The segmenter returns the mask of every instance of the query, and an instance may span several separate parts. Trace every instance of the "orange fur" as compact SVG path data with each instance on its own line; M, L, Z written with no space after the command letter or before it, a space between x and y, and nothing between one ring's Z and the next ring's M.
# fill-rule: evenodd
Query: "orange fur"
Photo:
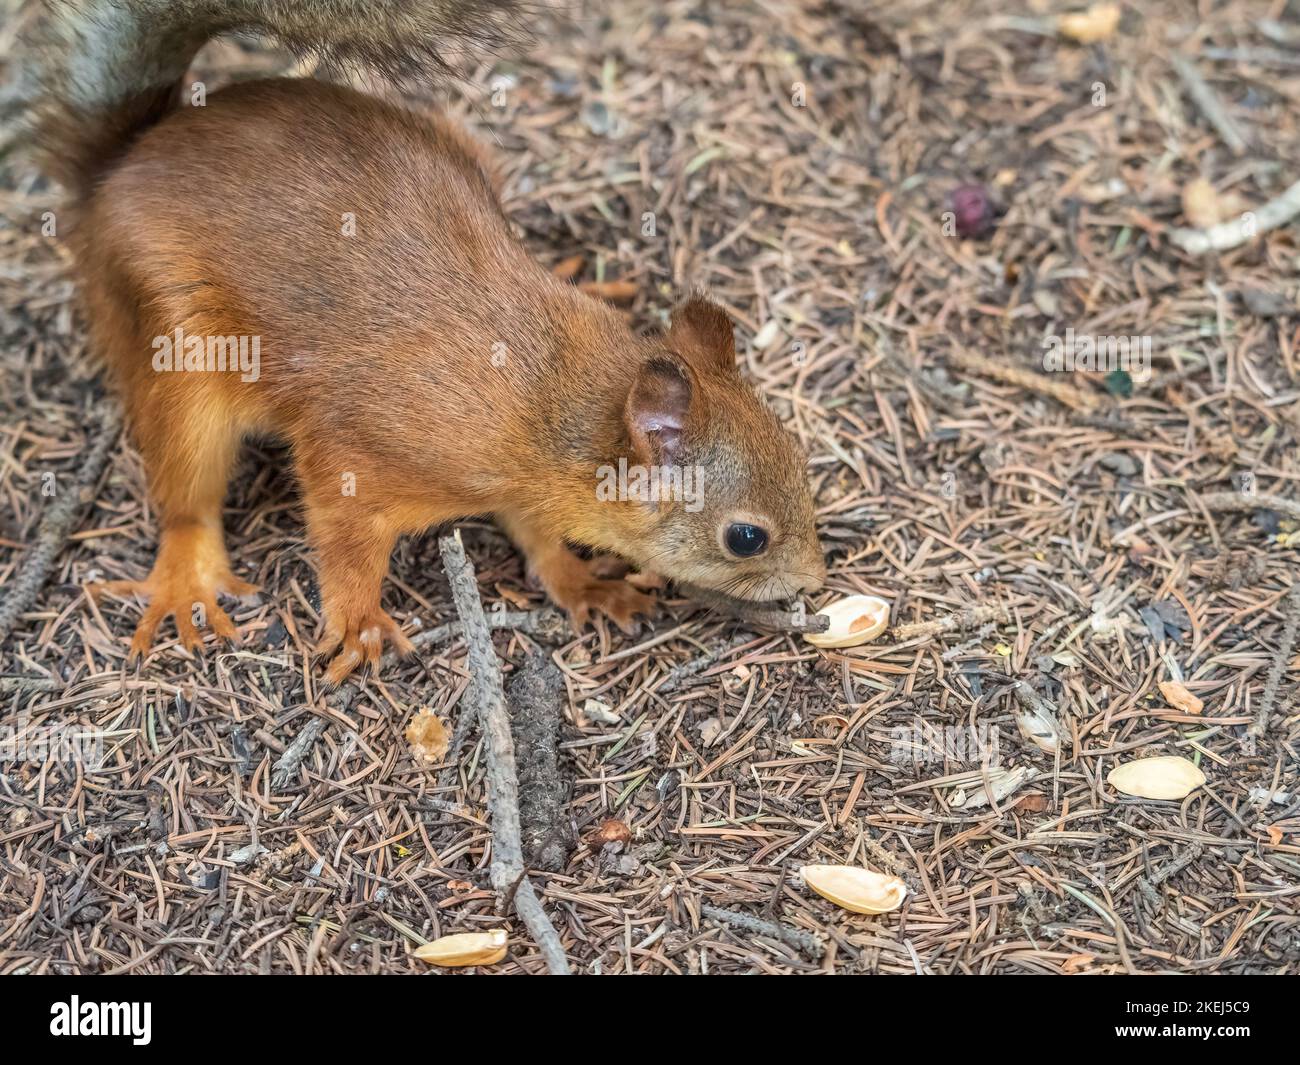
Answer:
M391 551L398 536L472 514L495 514L525 553L550 595L580 619L597 607L625 625L651 601L622 581L601 580L564 545L579 542L678 577L747 594L787 594L817 586L824 574L800 452L736 371L726 315L700 299L686 304L666 337L637 338L618 314L538 267L510 233L485 153L461 129L348 90L306 79L242 84L212 95L205 107L178 109L141 134L79 206L74 236L94 345L104 355L125 400L162 524L159 560L141 589L152 597L131 649L143 653L160 618L174 611L188 644L188 603L201 602L219 633L230 625L213 601L217 592L248 590L231 576L220 537L220 508L236 449L247 432L272 432L290 442L320 569L331 682L379 656L385 639L406 643L378 602ZM712 478L708 508L694 514L677 505L596 502L594 487L599 464L650 458L627 422L647 365L656 360L678 376L689 399L684 444ZM250 382L231 372L156 372L152 343L180 327L187 335L260 337L260 377ZM758 512L772 526L772 546L764 561L722 558L715 528L730 514Z

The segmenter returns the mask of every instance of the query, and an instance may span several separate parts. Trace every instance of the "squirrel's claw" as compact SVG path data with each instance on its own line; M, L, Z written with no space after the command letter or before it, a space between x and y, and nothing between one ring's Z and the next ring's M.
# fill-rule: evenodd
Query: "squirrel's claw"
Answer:
M384 611L377 609L337 625L331 623L318 650L323 656L334 654L325 672L326 684L336 688L363 663L368 664L373 672L378 669L383 653L385 640L390 640L399 655L406 655L414 646L401 630L396 621Z
M174 617L180 646L193 653L202 653L204 626L221 638L237 644L240 640L239 631L228 615L217 603L217 593L245 597L258 592L256 587L228 574L218 580L202 581L196 574L163 570L160 574L157 567L145 581L118 580L95 583L87 586L88 594L97 602L104 593L119 597L139 597L147 600L148 604L135 630L127 654L127 664L134 664L144 659L152 648L157 629L168 616Z

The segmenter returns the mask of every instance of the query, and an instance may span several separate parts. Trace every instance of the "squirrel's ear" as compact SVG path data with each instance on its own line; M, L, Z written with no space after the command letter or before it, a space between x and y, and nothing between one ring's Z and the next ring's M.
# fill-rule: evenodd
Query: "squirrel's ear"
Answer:
M679 450L693 391L688 371L674 359L655 355L643 363L629 392L624 409L625 424L638 460L645 465L673 463Z
M702 366L709 365L725 369L735 369L735 347L732 323L724 309L701 295L693 295L674 311L667 339L670 347L684 357Z

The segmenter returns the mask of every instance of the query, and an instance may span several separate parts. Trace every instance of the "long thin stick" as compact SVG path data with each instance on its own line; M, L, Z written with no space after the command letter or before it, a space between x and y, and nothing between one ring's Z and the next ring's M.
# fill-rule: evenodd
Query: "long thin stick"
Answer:
M488 629L508 628L544 639L552 639L564 632L567 624L562 614L555 607L546 606L530 611L492 611L485 616ZM462 622L456 621L443 624L431 629L423 629L410 635L410 641L414 650L436 647L460 635L463 628ZM334 709L347 710L363 690L363 674L357 674L345 680L336 688L325 690L325 702ZM391 648L383 654L374 673L378 674L392 668L400 662L402 656Z
M913 623L896 626L890 634L893 639L901 642L920 637L928 637L978 627L986 623L1005 620L1007 613L1004 605L997 603L990 603L971 606L932 621Z
M706 917L745 931L779 940L802 951L815 959L823 958L825 951L825 944L812 934L775 921L770 921L748 914L706 904L701 904L701 913Z
M1216 492L1204 494L1198 498L1209 511L1252 512L1259 510L1272 510L1291 517L1300 519L1300 502L1276 495L1264 494L1247 494L1236 492Z
M557 638L565 631L567 623L562 613L553 607L545 606L534 610L524 611L493 611L486 613L486 623L490 629L508 628L545 639ZM451 622L411 634L410 639L414 648L435 647L462 634L463 625L459 622ZM392 655L392 661L396 661L398 656Z
M440 539L439 546L456 609L461 620L468 649L468 667L471 678L469 694L487 741L487 773L493 840L490 876L493 887L503 902L513 893L515 909L540 949L550 973L568 975L570 971L562 943L527 878L522 849L516 763L501 670L480 598L476 576L458 534Z
M9 635L20 616L33 605L83 508L82 492L97 483L105 468L121 427L121 415L114 409L105 419L74 486L64 490L51 506L40 528L35 545L20 566L12 581L12 590L0 607L0 641Z
M1245 218L1221 223L1206 229L1172 229L1168 235L1173 243L1190 254L1199 255L1209 251L1221 251L1233 249L1270 230L1282 226L1300 214L1300 180L1256 211L1249 213L1250 225Z
M1010 384L1050 396L1059 402L1076 410L1085 411L1094 409L1097 404L1095 397L1070 384L1054 379L1050 380L1041 373L962 349L956 348L948 352L949 361L960 368Z

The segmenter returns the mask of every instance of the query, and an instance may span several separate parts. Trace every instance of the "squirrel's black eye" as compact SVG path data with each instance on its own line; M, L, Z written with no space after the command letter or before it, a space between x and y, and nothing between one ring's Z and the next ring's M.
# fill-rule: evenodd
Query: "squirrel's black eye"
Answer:
M727 549L733 554L740 557L750 557L758 554L764 550L768 542L768 535L765 530L752 524L736 523L727 528L724 539Z

